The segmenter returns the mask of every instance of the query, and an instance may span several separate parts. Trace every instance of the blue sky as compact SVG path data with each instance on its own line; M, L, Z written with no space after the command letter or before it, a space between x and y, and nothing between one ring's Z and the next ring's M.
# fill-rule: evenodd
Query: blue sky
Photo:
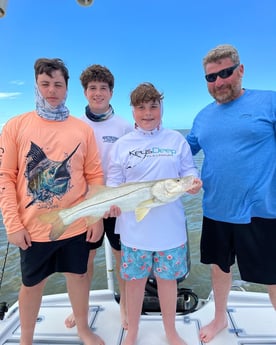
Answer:
M241 61L245 66L245 74L242 86L246 88L276 89L276 0L234 0L230 1L180 0L95 0L91 7L82 7L74 0L8 0L6 16L0 19L1 50L0 59L0 124L18 114L34 109L34 61L40 57L58 57L63 59L69 69L70 77L67 104L72 114L78 117L83 113L86 102L79 79L81 73L88 65L96 63L107 66L115 76L115 84L114 95L111 102L116 112L132 122L132 116L129 101L130 92L141 82L150 81L164 94L164 117L163 122L166 127L178 129L190 128L197 112L212 100L207 91L202 64L202 58L210 49L219 44L226 43L234 44L240 53Z

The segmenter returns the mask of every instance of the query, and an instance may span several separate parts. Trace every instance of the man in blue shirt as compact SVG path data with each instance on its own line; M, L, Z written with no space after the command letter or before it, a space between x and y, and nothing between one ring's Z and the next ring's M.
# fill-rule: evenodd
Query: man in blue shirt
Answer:
M202 177L204 191L203 202L203 219L201 243L201 263L211 264L212 280L215 302L215 316L212 322L200 330L200 340L208 343L218 333L227 326L226 305L232 282L231 267L234 263L236 258L242 280L267 285L272 304L276 309L276 272L275 268L276 256L275 246L276 236L276 131L276 92L270 91L250 90L242 88L242 79L244 72L244 67L241 63L237 50L232 45L221 45L208 52L203 61L208 91L215 100L198 113L187 139L194 155L202 149L204 153L204 159L202 169Z

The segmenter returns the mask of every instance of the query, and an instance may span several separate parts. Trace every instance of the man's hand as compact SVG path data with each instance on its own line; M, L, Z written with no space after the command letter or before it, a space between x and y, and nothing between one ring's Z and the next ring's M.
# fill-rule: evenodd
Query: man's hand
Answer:
M8 234L7 236L8 242L15 245L15 246L19 247L23 250L25 250L32 245L31 242L31 238L27 230L25 229L23 229L11 234Z

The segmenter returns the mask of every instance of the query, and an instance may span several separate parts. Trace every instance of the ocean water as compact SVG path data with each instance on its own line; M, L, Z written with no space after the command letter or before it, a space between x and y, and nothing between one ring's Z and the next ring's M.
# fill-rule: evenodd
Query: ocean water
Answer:
M201 232L202 214L201 206L202 196L202 191L195 195L186 195L182 198L187 218L189 241L191 264L191 268L188 276L184 281L180 283L181 287L191 288L200 298L207 298L211 290L210 269L209 265L204 265L200 263L199 252L199 244ZM8 246L5 231L2 220L1 213L0 215L0 302L6 302L10 304L14 303L17 299L19 290L21 283L21 278L19 256L18 248L12 245ZM107 287L104 251L104 246L97 251L95 262L94 277L91 285L91 289L102 289ZM49 278L44 293L49 294L64 292L66 291L65 279L62 274L55 274ZM266 291L264 286L260 284L251 284L241 281L236 265L234 266L233 273L233 284L236 286L241 286L247 290L256 291ZM203 156L201 153L195 156L195 162L200 170ZM118 290L118 287L115 280L115 289ZM180 131L185 135L186 131Z

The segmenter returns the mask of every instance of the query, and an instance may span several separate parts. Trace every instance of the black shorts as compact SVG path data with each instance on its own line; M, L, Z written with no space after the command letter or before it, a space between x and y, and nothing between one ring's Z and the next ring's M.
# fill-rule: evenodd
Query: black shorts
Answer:
M200 245L201 255L201 262L205 264L216 264L226 273L230 273L230 268L235 262L236 257L241 278L246 281L251 282L269 285L276 284L276 268L275 270L276 256L275 244L276 242L276 219L252 218L250 224L236 224L216 221L203 216L202 232Z
M32 242L32 246L25 250L20 249L22 281L25 286L33 286L39 283L44 279L56 272L67 272L79 274L84 274L87 270L87 265L89 253L89 244L86 240L86 233L67 239L50 242Z
M96 242L92 243L90 243L90 249L96 249L102 246L103 241L104 239L104 237L105 233L107 237L112 248L119 251L121 248L120 235L114 233L115 229L116 218L114 217L110 217L106 219L103 219L104 229L104 233L100 240Z

